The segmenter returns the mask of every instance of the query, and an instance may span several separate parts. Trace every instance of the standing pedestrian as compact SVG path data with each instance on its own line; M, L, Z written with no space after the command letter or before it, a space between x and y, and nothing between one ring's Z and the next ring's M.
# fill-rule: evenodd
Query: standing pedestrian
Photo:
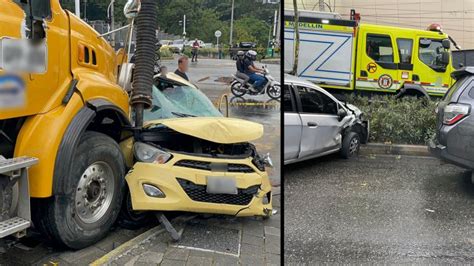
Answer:
M200 45L198 40L197 37L193 43L192 48L192 62L196 62L198 61L197 59L198 55L198 51L200 47Z
M189 79L186 73L188 71L189 67L189 61L187 56L183 55L178 60L178 67L175 71L174 73L179 76L188 81L189 81Z

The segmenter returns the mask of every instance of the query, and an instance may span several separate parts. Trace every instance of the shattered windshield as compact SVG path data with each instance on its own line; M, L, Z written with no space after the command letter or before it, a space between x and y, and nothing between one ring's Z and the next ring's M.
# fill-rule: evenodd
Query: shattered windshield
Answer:
M153 105L151 109L144 112L144 120L148 121L160 119L187 117L221 117L222 115L214 106L210 100L199 90L185 85L180 86L170 84L160 85L160 89L153 85Z

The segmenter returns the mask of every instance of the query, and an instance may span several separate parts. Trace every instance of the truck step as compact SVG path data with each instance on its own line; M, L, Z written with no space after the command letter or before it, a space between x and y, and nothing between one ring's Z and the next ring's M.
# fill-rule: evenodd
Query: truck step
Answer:
M38 159L36 158L23 156L9 159L4 159L0 155L0 174L1 174L17 170L23 168L31 166L37 163Z
M10 219L0 222L0 238L16 233L28 228L30 226L31 222L25 219L19 217L15 217Z

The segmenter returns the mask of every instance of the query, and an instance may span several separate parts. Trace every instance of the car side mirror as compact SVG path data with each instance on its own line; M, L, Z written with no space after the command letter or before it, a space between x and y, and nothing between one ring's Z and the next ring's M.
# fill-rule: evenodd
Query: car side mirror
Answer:
M347 116L347 111L345 109L341 108L340 107L337 113L338 117L338 121L342 121L343 118Z

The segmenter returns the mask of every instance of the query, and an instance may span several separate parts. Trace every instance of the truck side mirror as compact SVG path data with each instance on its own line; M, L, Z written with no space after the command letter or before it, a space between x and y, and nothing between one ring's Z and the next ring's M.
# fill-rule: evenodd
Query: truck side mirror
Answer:
M443 39L442 41L442 45L444 49L450 49L450 45L451 43L449 39Z
M347 116L347 111L343 108L339 108L338 113L337 111L338 121L342 121L343 118Z
M441 54L440 63L444 65L448 65L449 63L449 52L445 51L444 50Z
M127 19L132 19L136 18L140 9L140 1L138 0L128 0L126 4L124 6L124 11L123 9L124 14Z

